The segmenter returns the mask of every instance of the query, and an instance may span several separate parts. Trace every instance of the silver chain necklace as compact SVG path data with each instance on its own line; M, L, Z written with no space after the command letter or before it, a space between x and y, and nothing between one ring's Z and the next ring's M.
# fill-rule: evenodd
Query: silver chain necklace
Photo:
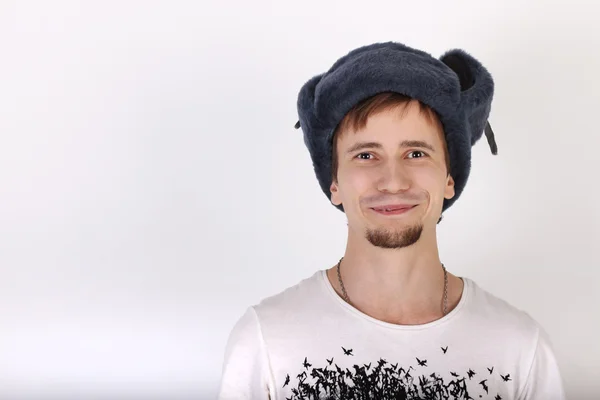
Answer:
M445 267L442 262L442 268L444 272L444 280L443 303L443 315L447 315L447 291L448 283L447 272ZM344 286L342 280L340 270L340 266L343 256L339 261L337 265L337 273L339 281L343 294L344 298L347 303L351 304L350 300L347 294Z

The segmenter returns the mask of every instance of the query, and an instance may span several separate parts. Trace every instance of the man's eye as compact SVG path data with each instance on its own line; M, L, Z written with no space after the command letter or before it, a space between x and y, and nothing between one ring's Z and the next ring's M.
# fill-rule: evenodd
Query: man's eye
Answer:
M408 154L410 155L419 154L420 154L415 157L411 157L409 156L409 158L419 158L425 156L427 156L425 155L427 154L422 151L413 151Z
M370 159L365 157L366 156L372 157L371 156L373 155L369 153L361 153L356 156L356 157L360 159L366 160Z

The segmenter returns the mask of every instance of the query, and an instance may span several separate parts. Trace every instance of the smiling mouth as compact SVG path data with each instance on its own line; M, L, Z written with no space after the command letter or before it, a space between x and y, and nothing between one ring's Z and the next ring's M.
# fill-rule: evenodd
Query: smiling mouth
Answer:
M372 210L379 214L384 215L398 215L403 214L411 210L417 206L418 205L412 205L414 206L396 207L375 207L370 209Z

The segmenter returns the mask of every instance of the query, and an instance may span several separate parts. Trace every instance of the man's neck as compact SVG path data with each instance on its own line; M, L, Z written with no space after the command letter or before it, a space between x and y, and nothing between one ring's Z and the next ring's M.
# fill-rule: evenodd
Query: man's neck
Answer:
M443 316L442 307L444 284L444 275L435 238L422 237L416 244L400 249L385 249L373 246L365 240L349 238L347 248L340 266L341 277L352 306L372 317L387 322L406 325L421 324L433 321ZM456 306L462 294L463 281L448 272L448 312ZM330 282L339 295L343 297L335 265L327 271Z

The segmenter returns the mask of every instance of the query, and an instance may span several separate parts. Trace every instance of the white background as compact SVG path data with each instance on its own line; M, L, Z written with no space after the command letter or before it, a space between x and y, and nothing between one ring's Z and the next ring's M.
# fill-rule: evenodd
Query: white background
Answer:
M336 262L345 249L345 218L320 192L300 130L295 130L297 93L304 82L353 48L378 41L396 40L438 56L452 47L463 48L480 60L494 76L496 89L490 120L498 140L499 156L492 156L484 138L473 149L473 171L464 193L439 226L440 253L452 273L470 277L486 289L530 313L550 332L570 399L592 399L600 389L600 262L596 251L600 243L599 183L600 15L597 2L533 1L272 1L1 1L0 17L0 398L89 398L93 395L207 399L216 397L227 334L245 308Z

